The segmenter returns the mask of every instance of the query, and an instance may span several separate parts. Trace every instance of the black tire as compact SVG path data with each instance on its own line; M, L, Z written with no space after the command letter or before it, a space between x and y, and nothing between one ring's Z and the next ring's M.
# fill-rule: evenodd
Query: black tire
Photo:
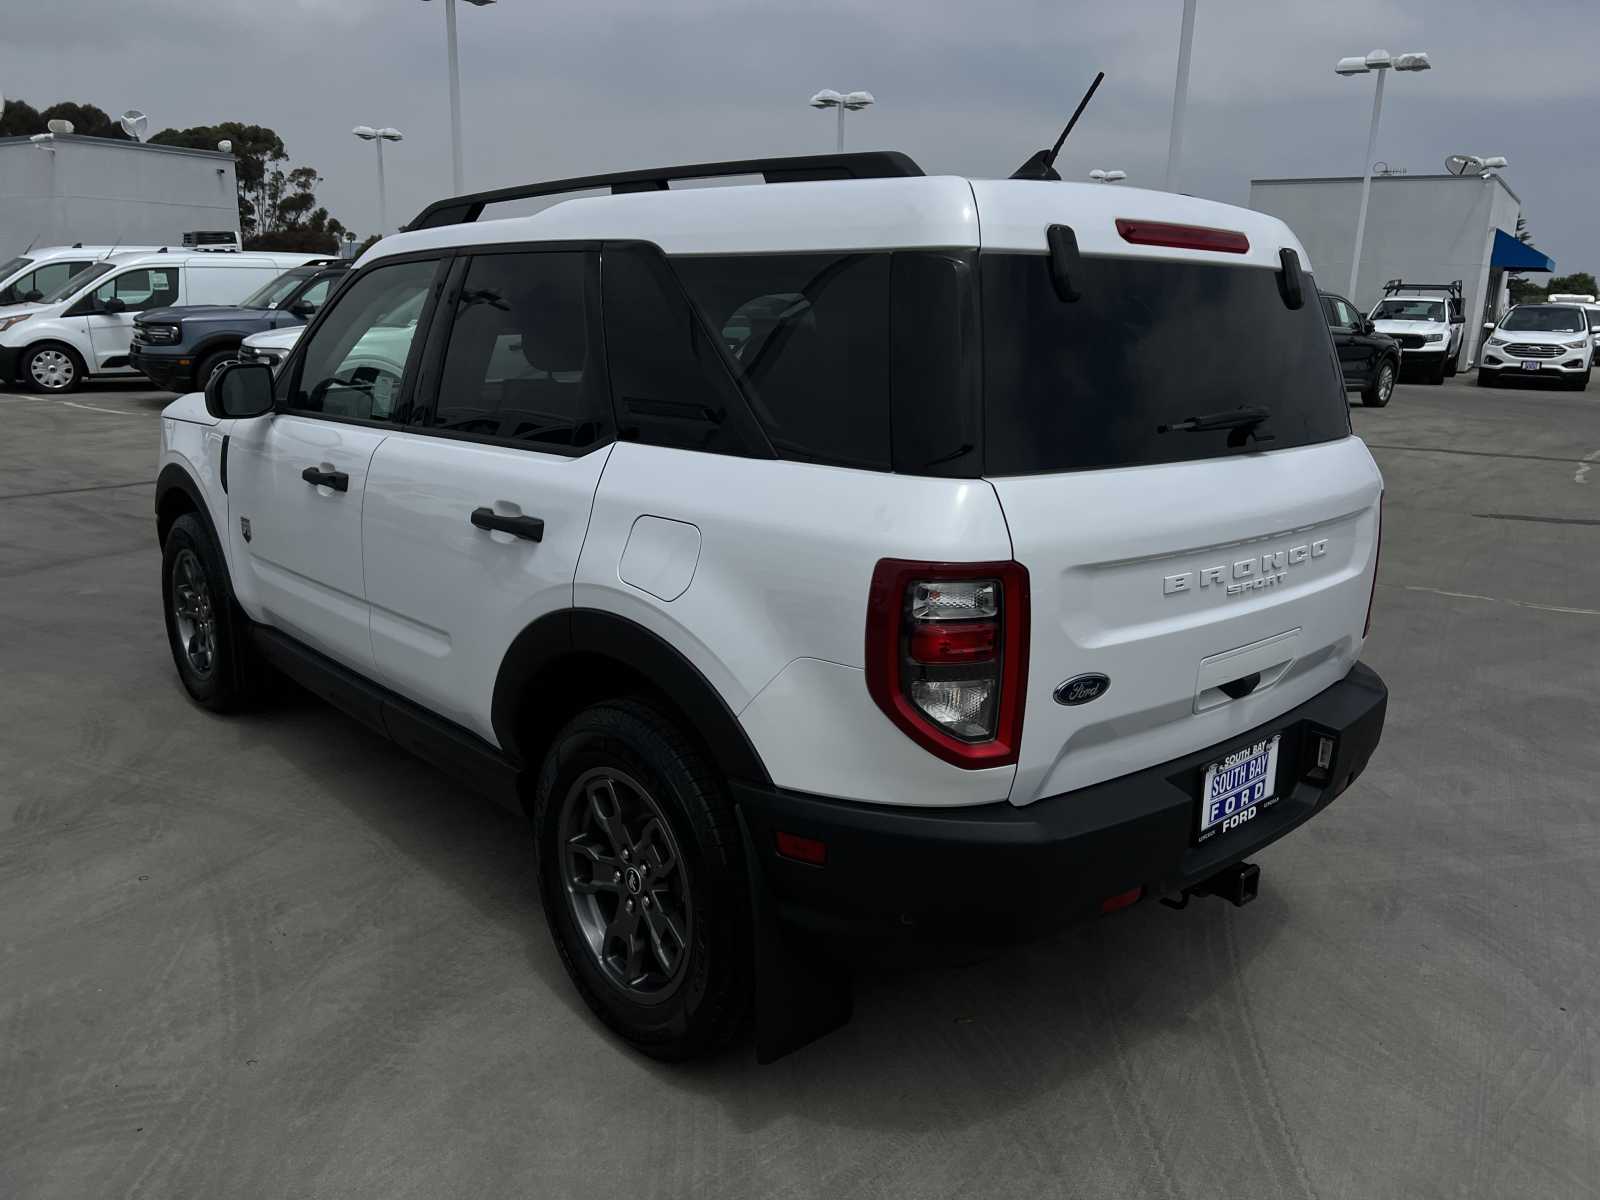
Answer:
M1447 363L1445 357L1441 355L1437 366L1433 368L1426 377L1426 381L1429 385L1436 386L1442 385L1446 375Z
M1449 359L1445 366L1444 373L1445 377L1454 377L1458 374L1460 359L1463 347L1458 345L1455 352Z
M76 391L82 383L87 370L83 358L72 348L62 343L46 342L28 348L22 356L19 373L24 383L40 391L52 394L66 394Z
M1486 370L1480 368L1477 373L1476 386L1485 388L1498 386L1498 377L1497 372Z
M539 883L545 916L565 968L588 1006L614 1032L651 1057L675 1062L713 1053L740 1031L750 1006L753 976L749 883L738 825L723 780L707 758L674 722L647 701L619 697L580 712L557 736L538 776L532 811ZM669 970L659 946L671 940L681 947ZM652 812L666 819L666 836L651 832ZM674 915L685 927L674 940L658 930L671 928ZM640 882L640 868L658 863L658 875ZM659 856L663 846L675 856L670 864ZM621 946L625 961L611 950Z
M1585 369L1581 376L1569 376L1564 380L1564 384L1568 390L1581 392L1586 390L1589 384L1592 372L1592 367Z
M1391 399L1397 376L1397 366L1389 357L1381 360L1373 379L1361 393L1363 405L1370 407L1386 407Z
M216 351L201 359L195 368L193 380L193 391L204 391L208 381L217 368L238 356L237 348Z
M258 695L265 670L250 647L245 617L235 604L223 559L205 523L193 512L178 516L167 533L162 556L162 595L169 645L181 680L190 697L201 706L220 713L244 707ZM196 595L195 579L204 583L203 595Z

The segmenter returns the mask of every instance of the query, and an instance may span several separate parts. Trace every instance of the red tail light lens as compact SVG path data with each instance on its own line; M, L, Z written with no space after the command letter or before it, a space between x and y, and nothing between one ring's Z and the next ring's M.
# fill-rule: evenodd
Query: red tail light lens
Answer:
M946 761L968 769L1016 763L1025 696L1029 622L1027 571L1017 562L960 564L884 559L875 568L870 594L866 634L867 688L879 707L913 740Z
M1370 635L1372 616L1379 565L1381 557L1384 493L1380 491L1377 521L1377 534L1374 555L1373 578L1369 597L1369 601L1363 633L1364 638Z
M1161 246L1227 253L1243 254L1249 251L1249 240L1243 232L1231 230L1158 222L1119 218L1115 221L1117 230L1125 241L1135 244Z

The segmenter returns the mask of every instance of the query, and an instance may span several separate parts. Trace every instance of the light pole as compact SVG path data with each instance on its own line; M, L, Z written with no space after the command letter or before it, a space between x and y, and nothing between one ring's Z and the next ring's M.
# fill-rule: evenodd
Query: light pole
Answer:
M1410 52L1391 57L1386 50L1378 49L1366 55L1341 58L1336 65L1336 73L1347 76L1376 72L1377 77L1372 115L1364 164L1362 189L1347 296L1354 303L1360 304L1355 296L1369 201L1373 158L1379 125L1386 73L1391 69L1401 71L1423 71L1432 68L1426 52Z
M1099 183L1117 183L1126 179L1126 173L1121 170L1106 170L1097 168L1089 171L1089 178Z
M1169 152L1162 190L1171 191L1181 157L1184 120L1187 100L1196 0L1185 0L1180 33L1180 40L1169 141Z
M455 0L445 0L445 11L451 127L452 180L454 194L461 194L464 190L462 156L462 132L455 6ZM482 7L495 3L495 0L465 0L474 6Z
M859 90L842 94L832 89L824 89L813 96L808 103L819 109L836 108L838 113L836 149L841 154L844 150L845 111L859 111L875 103L875 99L870 92Z
M389 127L377 128L361 125L353 128L352 133L360 139L374 142L377 153L377 167L380 213L380 238L390 232L387 215L386 188L384 173L382 145L386 141L398 142L404 138L399 130Z

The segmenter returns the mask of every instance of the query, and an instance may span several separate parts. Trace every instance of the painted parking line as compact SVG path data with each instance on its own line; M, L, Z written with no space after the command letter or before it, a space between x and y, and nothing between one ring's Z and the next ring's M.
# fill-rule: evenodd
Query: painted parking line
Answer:
M159 412L152 413L123 409L112 409L79 402L40 396L0 393L0 399L40 403L52 406L65 407L117 416L136 418L159 417Z

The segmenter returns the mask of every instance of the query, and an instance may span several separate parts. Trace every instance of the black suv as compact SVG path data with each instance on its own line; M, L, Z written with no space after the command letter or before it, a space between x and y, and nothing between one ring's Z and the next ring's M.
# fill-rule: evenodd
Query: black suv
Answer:
M320 309L349 268L347 259L322 259L303 264L276 277L238 305L196 305L145 310L135 318L130 350L131 367L149 377L157 386L179 392L203 389L213 372L224 362L236 357L241 341L250 334L305 323Z
M1401 349L1395 338L1376 330L1373 322L1342 297L1322 292L1321 299L1326 318L1338 355L1346 389L1360 391L1364 406L1384 407L1389 403L1400 371Z

